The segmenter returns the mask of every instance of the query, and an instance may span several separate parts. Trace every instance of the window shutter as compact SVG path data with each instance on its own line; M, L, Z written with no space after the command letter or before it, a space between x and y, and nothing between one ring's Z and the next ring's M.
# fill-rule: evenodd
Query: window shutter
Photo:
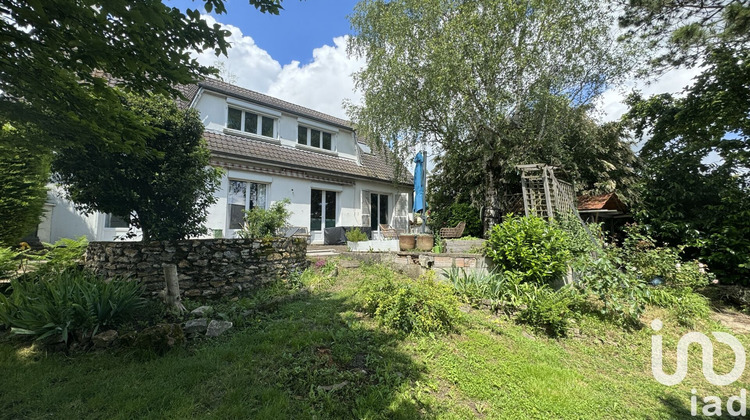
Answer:
M361 225L364 227L371 227L371 209L370 196L370 192L363 190L362 193L361 219Z
M394 208L394 228L398 230L404 231L408 230L408 207L409 195L405 193L396 194L396 202Z

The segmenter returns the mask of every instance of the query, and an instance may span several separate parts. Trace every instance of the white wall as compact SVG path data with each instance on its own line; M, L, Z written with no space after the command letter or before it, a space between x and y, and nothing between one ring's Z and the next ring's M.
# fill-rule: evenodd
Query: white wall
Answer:
M362 181L356 181L355 185L344 185L307 180L276 175L272 176L237 170L228 170L223 176L220 189L217 193L217 202L210 210L207 226L211 229L221 229L226 237L234 236L234 231L228 230L227 211L227 203L229 179L235 179L268 184L267 195L267 202L269 206L275 202L288 198L291 202L289 208L292 213L290 220L291 226L296 226L310 228L310 208L311 190L316 189L337 192L336 226L361 226L362 191L375 192L389 195L389 208L390 214L389 223L393 225L397 194L410 194L411 190L406 187L395 188L392 183L385 183ZM322 234L313 232L313 242L322 242ZM408 217L411 208L405 208L400 217Z
M75 210L73 203L65 199L63 196L62 190L54 185L48 185L47 202L51 204L51 209L49 229L49 241L53 243L62 238L77 238L81 236L85 236L90 240L97 240L97 232L98 214L93 214L86 216Z
M235 179L268 184L267 191L267 202L269 206L275 202L288 198L291 202L289 209L292 213L290 220L290 225L310 228L310 206L311 190L316 189L337 192L336 226L362 226L362 191L389 195L390 225L396 226L395 216L408 217L410 213L410 201L404 213L396 214L396 202L398 194L410 194L411 190L405 187L395 187L392 183L365 181L356 181L354 186L320 182L276 175L272 176L258 173L230 169L226 171L222 177L219 190L216 192L217 202L209 208L206 225L209 230L221 230L224 237L233 237L235 232L228 229L228 214L227 203L229 179ZM51 186L48 200L52 205L50 228L50 242L64 238L73 238L85 236L90 240L107 241L122 239L127 232L126 228L111 229L105 227L106 215L97 213L86 216L76 211L72 203L64 199L61 192L57 187ZM322 232L312 232L313 242L322 243L323 239ZM139 235L130 240L140 240Z

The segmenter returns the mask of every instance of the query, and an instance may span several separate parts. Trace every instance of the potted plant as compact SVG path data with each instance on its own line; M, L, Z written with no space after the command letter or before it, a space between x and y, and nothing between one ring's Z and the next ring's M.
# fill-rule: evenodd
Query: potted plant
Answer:
M367 235L363 232L362 232L358 227L345 233L348 242L347 244L350 251L355 251L359 250L359 243L368 241Z
M414 234L400 234L399 237L399 247L401 251L413 250L416 246L416 240Z
M426 252L432 251L434 244L434 239L433 235L429 234L420 234L416 236L416 248L421 251L428 251Z

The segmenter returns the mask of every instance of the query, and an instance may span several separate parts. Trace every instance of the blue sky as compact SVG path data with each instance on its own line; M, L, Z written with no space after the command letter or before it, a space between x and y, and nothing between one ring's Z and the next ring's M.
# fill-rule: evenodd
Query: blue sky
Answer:
M332 44L333 37L351 34L351 29L347 16L352 13L357 0L285 0L281 3L284 8L279 15L265 14L259 12L245 0L228 0L226 3L227 13L221 15L211 14L218 22L236 26L246 35L251 36L259 47L269 52L271 56L282 64L287 64L294 60L306 64L313 60L312 52L314 48ZM199 9L204 14L203 1L179 0L169 0L165 4L185 10L187 8Z

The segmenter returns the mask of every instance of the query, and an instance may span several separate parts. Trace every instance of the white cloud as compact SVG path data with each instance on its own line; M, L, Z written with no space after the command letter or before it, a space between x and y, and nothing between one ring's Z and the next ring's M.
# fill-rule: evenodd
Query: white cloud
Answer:
M662 93L667 93L680 94L683 88L692 84L694 78L701 72L702 68L696 67L697 68L671 70L653 80L633 79L627 81L619 86L615 87L604 92L599 100L597 109L601 115L601 120L605 122L619 120L622 115L629 109L624 103L626 96L634 90L638 90L646 97Z
M355 90L352 74L364 67L365 61L348 57L346 50L347 36L333 38L334 46L324 46L313 50L313 62L301 66L297 60L285 65L268 91L269 95L342 118L347 118L342 106L345 99L357 105L361 100L361 94Z
M200 63L206 65L216 65L217 60L223 62L227 73L226 79L234 84L341 118L347 118L343 105L345 99L357 104L361 101L361 95L355 91L352 74L364 66L364 61L348 57L346 51L347 38L342 36L333 39L333 46L327 45L314 49L312 62L302 65L297 60L283 66L266 51L256 45L252 37L245 35L237 26L221 24L224 29L231 31L230 41L232 46L228 51L228 57L217 57L210 51L194 54ZM211 25L217 23L215 19L207 14L202 17Z
M210 49L195 56L202 65L215 65L219 61L223 62L227 72L237 79L230 82L246 88L265 93L269 88L281 70L281 66L278 61L274 60L268 52L258 47L250 36L245 36L239 28L232 25L226 25L222 24L223 28L232 33L228 40L231 44L227 57L217 57ZM216 23L215 19L207 14L201 17L211 25Z

